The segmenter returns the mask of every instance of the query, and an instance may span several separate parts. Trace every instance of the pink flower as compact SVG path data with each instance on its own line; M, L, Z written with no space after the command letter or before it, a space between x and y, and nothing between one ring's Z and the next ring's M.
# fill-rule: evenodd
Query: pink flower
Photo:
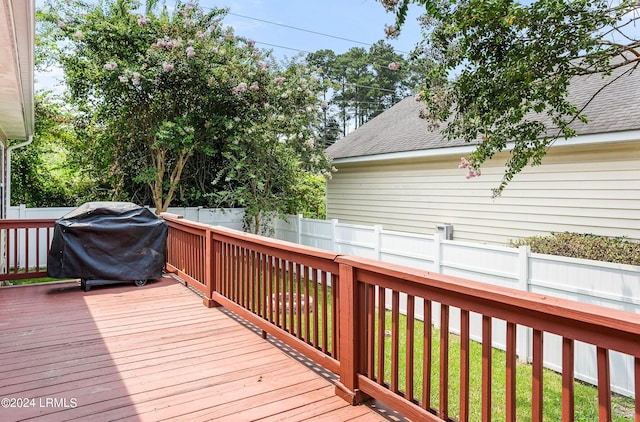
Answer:
M75 38L81 40L85 39L84 38L84 35L82 31L81 30L77 30L74 35Z
M138 72L134 72L133 75L132 79L132 83L135 85L139 85L140 83L140 74Z
M246 41L249 48L254 48L255 44L255 40L249 39Z
M256 51L253 51L252 55L255 59L259 59L261 55L259 51L255 50Z
M146 16L142 15L141 15L138 21L138 25L142 27L146 26L148 24L149 20Z
M468 172L466 176L467 180L475 177L480 177L481 173L480 169L475 169L472 163L464 157L461 157L461 161L458 167L459 168L464 169L468 169Z
M389 62L388 68L393 71L398 70L398 68L401 66L396 62L391 62L390 64Z
M125 76L122 75L118 76L118 78L121 83L125 83L128 82L128 78Z
M247 89L247 84L243 82L239 84L234 88L232 89L232 93L236 95L240 93L245 92Z
M274 79L274 83L277 85L280 85L284 83L286 79L287 78L281 77L277 77Z
M259 86L258 82L253 82L251 86L249 88L250 90L255 91L259 90Z
M422 100L421 94L419 93L415 95L415 100L419 102L420 101Z
M186 48L186 51L187 57L194 57L196 54L195 49L192 47L190 46Z
M107 62L104 66L105 69L111 71L115 70L117 67L117 63L113 62Z
M168 72L173 70L174 69L174 65L165 61L162 66L163 67L163 71Z
M66 29L67 25L62 21L58 21L57 24L60 29Z

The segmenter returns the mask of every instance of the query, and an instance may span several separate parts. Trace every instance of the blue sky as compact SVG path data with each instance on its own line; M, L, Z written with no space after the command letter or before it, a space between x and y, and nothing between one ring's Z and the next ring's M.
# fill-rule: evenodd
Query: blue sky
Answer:
M395 16L386 12L381 4L374 0L201 0L201 6L208 7L215 5L229 8L231 14L225 18L224 23L234 27L237 35L249 37L259 42L312 52L326 48L331 49L337 53L343 53L354 46L368 48L368 45L385 38L384 29L385 24L393 23ZM419 8L413 8L405 29L398 40L387 40L396 50L409 52L420 38L420 30L416 20L419 13ZM366 44L351 42L262 22L256 19L268 21L361 42ZM275 55L295 55L296 51L279 48L273 48ZM254 19L244 18L236 15L243 15ZM272 48L267 45L260 45L264 48Z
M384 25L393 23L395 16L387 13L379 2L374 0L200 0L199 3L202 8L223 7L228 8L230 13L223 21L225 25L233 26L237 35L253 39L260 48L272 49L275 56L279 58L296 56L299 50L306 52L312 52L322 49L330 49L338 54L343 53L353 47L363 47L368 49L369 45L385 38ZM420 9L416 7L410 9L410 15L400 37L396 40L385 40L399 52L410 52L420 38L420 29L416 19L419 15ZM55 79L61 77L61 69L51 69L50 73L37 75L37 88L55 88ZM165 0L168 7L175 4L175 0ZM332 37L311 33L313 32L326 34ZM37 5L41 5L44 0L37 0ZM288 27L300 28L307 31L296 30ZM339 38L353 41L346 41Z

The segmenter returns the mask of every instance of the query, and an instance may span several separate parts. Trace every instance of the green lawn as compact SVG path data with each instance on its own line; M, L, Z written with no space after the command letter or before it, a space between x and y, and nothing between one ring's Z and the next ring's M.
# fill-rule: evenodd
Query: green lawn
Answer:
M60 281L67 280L69 279L62 279L47 277L39 277L41 278L26 279L18 280L14 280L10 281L11 285L24 285L35 284ZM47 270L45 269L40 269L43 270Z

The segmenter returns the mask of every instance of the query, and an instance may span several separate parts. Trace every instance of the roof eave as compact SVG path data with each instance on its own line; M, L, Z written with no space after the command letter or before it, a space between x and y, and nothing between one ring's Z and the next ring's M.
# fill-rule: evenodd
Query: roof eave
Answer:
M371 163L375 162L417 160L434 157L440 157L470 154L475 148L474 144L459 146L431 149L399 152L361 156L334 158L332 163L337 165L342 164ZM560 146L603 144L636 141L640 140L640 130L625 131L593 134L580 135L573 138L562 140ZM507 144L507 150L512 150L515 144L514 142Z
M0 13L0 25L4 28L0 33L0 42L2 46L3 61L0 85L1 99L3 106L0 112L0 140L5 144L7 139L26 139L34 134L34 95L35 33L35 0L1 0Z

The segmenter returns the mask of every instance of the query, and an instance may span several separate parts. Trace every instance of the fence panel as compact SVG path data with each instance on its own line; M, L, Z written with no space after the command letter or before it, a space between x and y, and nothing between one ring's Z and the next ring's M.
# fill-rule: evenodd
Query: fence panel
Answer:
M380 233L380 253L379 260L426 270L438 272L438 260L436 254L435 238L432 236L416 235L407 233L383 230Z
M328 250L333 250L334 236L333 238L335 220L320 220L301 218L299 223L300 231L299 237L300 239L300 243L307 246Z
M379 227L375 226L348 225L339 223L335 225L335 251L346 254L351 254L376 259L378 258L379 246L378 246Z

